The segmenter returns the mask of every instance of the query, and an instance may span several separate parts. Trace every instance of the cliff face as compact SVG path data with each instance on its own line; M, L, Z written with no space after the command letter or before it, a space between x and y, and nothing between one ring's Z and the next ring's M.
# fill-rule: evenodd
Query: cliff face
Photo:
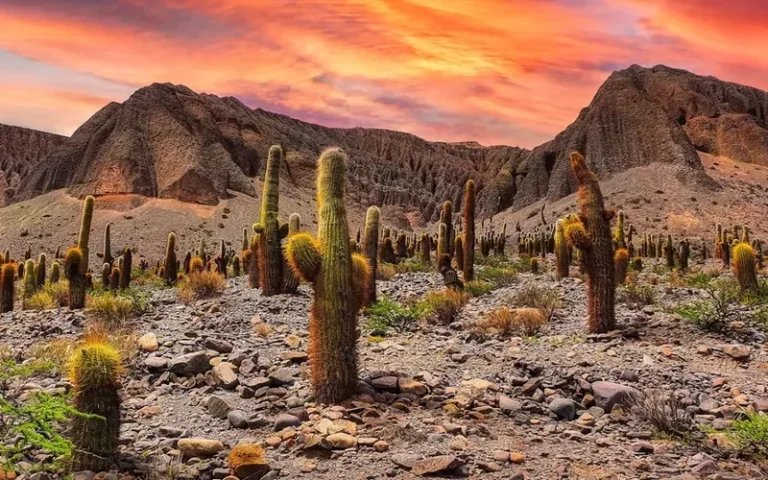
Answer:
M8 126L0 124L0 206L5 206L9 200L15 196L22 182L35 168L47 168L40 163L46 159L51 152L65 141L66 137L20 127Z
M316 157L328 146L343 147L350 155L350 198L362 205L396 206L425 222L437 219L441 202L451 199L460 210L464 182L469 178L476 179L481 212L487 216L508 208L522 208L544 197L558 199L576 190L567 159L571 149L583 151L592 169L603 179L627 170L660 162L669 165L677 179L717 189L718 185L705 174L696 150L768 166L768 94L759 90L661 66L648 69L635 66L612 74L576 120L555 138L531 151L509 146L484 147L472 142L458 143L429 142L409 134L379 129L334 129L311 124L259 109L250 109L235 98L198 94L183 86L155 84L139 90L122 104L108 104L65 141L51 141L39 153L48 160L38 168L19 175L20 191L13 199L27 198L63 187L76 196L128 193L214 205L234 192L255 195L253 178L261 174L268 149L273 144L281 144L286 152L283 194L290 195L290 188L313 189Z

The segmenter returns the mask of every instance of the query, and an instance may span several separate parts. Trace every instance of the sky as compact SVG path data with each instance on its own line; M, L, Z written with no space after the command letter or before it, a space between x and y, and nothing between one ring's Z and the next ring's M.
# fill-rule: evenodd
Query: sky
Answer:
M0 0L0 122L68 135L108 102L123 102L137 89L157 81L183 84L196 91L237 97L247 104L327 126L384 128L410 132L429 140L464 141L532 147L547 141L573 121L611 72L635 64L649 66L663 64L768 90L768 1L760 0L113 0Z

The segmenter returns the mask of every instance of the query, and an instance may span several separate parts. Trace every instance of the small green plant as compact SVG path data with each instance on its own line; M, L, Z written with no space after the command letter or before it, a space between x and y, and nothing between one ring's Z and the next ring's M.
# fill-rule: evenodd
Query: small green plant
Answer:
M734 421L731 425L724 433L724 435L730 445L742 456L763 459L768 458L768 416L763 412L745 412L744 417ZM718 432L711 428L702 427L702 430L706 433L712 434Z
M133 288L128 288L119 292L105 290L99 291L93 291L88 298L87 308L87 312L92 315L98 320L109 326L121 326L131 318L144 313L149 310L149 299L148 294L144 291Z
M632 283L617 291L618 301L625 304L631 308L641 308L655 303L656 299L656 293L652 286L648 285L639 285L635 283Z
M719 279L710 282L701 288L707 295L707 299L681 305L673 308L673 312L694 323L705 331L722 331L730 320L736 313L733 307L739 301L739 285L731 279Z
M479 297L487 294L494 290L495 287L492 283L481 280L474 280L466 283L464 286L466 292L473 297Z
M402 262L394 265L395 270L397 274L408 273L412 273L429 272L433 270L433 267L423 262L419 259L415 259Z
M518 273L516 269L505 267L484 267L484 268L476 272L477 279L490 283L499 288L511 285L512 284L517 281Z
M402 305L389 297L383 296L371 306L366 309L368 320L366 327L372 330L380 330L386 332L391 328L397 332L402 333L408 330L416 323L426 315L428 307L421 302Z
M458 315L462 308L467 302L469 298L468 294L450 289L429 292L421 303L422 303L425 312L430 312L425 316L430 322L442 325L447 325L452 323L457 319Z

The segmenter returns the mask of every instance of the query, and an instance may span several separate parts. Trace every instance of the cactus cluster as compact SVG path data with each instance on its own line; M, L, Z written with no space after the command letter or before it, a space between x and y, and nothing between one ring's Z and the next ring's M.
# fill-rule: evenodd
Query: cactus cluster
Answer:
M314 302L311 309L309 349L311 380L317 399L321 402L339 402L354 394L357 384L357 313L366 302L369 270L369 265L364 256L350 252L349 230L344 202L346 186L347 155L339 149L329 149L321 155L318 162L317 177L318 229L317 239L306 233L297 234L290 238L286 245L285 252L295 273L314 285Z

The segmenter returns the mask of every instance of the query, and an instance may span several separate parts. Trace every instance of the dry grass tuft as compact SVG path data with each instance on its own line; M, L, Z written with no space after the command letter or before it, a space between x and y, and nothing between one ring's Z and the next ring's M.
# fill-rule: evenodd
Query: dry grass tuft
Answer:
M377 280L387 281L394 277L398 272L396 266L391 264L385 263L379 263L377 269Z
M208 298L219 295L226 288L227 284L226 280L216 272L206 271L199 272L194 271L190 273L187 279L180 284L178 294L181 301L188 303L201 299Z
M475 327L482 332L488 334L496 334L504 336L509 336L516 333L521 333L526 336L535 336L548 321L540 309L536 308L529 308L511 309L505 306L501 306L491 311L475 323Z
M261 318L257 315L251 319L252 330L255 336L262 338L268 338L273 332L273 328L268 324L263 322Z
M469 301L469 295L465 293L449 289L445 289L440 291L433 291L427 294L423 300L426 313L426 317L430 323L434 323L442 325L447 325L454 322L462 308Z

